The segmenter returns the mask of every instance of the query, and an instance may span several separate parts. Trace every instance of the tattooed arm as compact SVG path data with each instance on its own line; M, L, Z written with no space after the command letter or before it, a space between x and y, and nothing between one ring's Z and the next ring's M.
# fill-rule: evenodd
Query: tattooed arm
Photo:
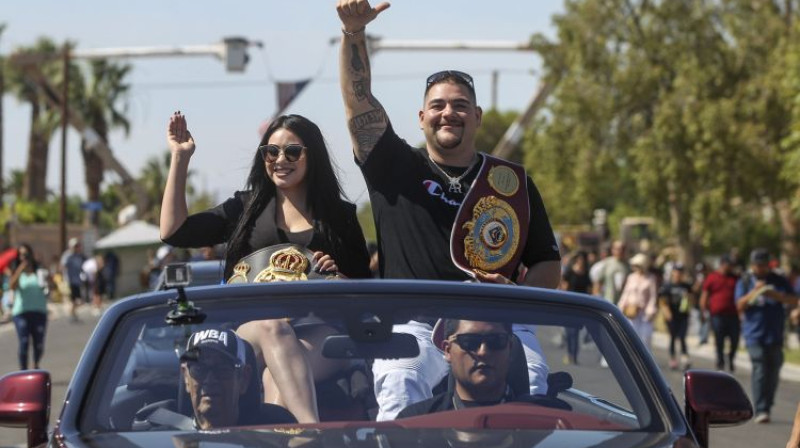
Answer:
M365 27L381 12L390 7L389 3L383 2L372 8L367 0L338 0L337 11L343 26L343 36L340 53L340 81L347 119L355 156L360 162L364 162L388 126L388 118L383 107L374 97L371 90L371 75L367 49Z

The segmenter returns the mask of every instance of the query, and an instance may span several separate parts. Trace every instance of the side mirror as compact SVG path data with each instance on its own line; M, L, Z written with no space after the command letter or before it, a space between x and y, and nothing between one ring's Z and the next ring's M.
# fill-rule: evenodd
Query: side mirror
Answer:
M43 444L47 442L47 431L49 419L51 387L51 380L49 372L42 370L29 370L9 373L0 378L0 426L27 428L28 438L28 446L34 446Z
M739 382L732 376L723 372L696 369L687 371L684 376L685 408L686 417L696 436L701 446L707 447L709 443L709 426L731 426L741 424L749 420L753 414L752 404Z

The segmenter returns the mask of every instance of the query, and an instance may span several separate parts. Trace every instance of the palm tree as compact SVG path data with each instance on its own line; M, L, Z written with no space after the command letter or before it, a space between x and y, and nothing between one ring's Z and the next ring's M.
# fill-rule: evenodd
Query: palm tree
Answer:
M46 181L47 177L49 145L51 139L59 124L59 114L42 99L40 90L37 86L25 73L24 68L11 64L6 64L6 77L7 89L21 101L29 103L31 107L30 120L31 124L28 143L28 157L23 188L23 199L42 202L47 199ZM34 56L38 55L53 60L47 60L39 64L45 76L58 81L63 77L59 75L61 70L58 64L53 61L58 61L57 54L58 50L53 42L46 38L40 38L33 46L19 49L15 54Z
M169 170L171 159L171 155L168 150L162 155L149 157L146 162L139 175L138 181L145 191L148 199L148 203L153 205L147 210L141 210L140 215L141 219L157 224L160 218L160 207L163 197L163 192ZM190 210L195 198L196 189L192 183L195 172L190 169L187 176L186 189L187 197L190 203Z
M130 129L130 123L125 115L128 107L127 100L127 94L130 88L125 79L131 69L130 64L117 64L103 59L91 61L90 66L89 76L83 84L82 95L78 104L86 124L94 130L100 138L107 142L109 131L116 128L122 128L127 136ZM104 165L102 159L90 146L90 142L82 136L81 149L85 167L85 179L87 190L87 200L91 202L99 201L101 197L101 184L104 178ZM87 215L88 224L95 225L99 223L99 212L90 210Z
M2 100L5 93L5 78L4 74L6 69L6 59L0 56L0 209L3 205L3 199L5 192L3 178L4 151L3 142L4 118L2 103ZM0 38L6 28L6 24L0 24Z

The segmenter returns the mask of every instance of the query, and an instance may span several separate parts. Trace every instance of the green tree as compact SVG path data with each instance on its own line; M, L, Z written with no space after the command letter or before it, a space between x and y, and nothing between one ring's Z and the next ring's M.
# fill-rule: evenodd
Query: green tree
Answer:
M33 81L22 65L14 64L9 61L4 66L7 89L19 100L29 104L31 108L30 117L31 124L28 141L27 160L23 190L23 198L30 200L44 202L47 196L46 184L49 143L59 123L59 116L43 99L41 90ZM42 57L42 62L37 64L40 69L47 77L58 80L62 77L59 73L59 66L56 62L58 50L54 42L47 38L41 37L33 46L20 48L15 52L15 56L26 57Z
M562 80L548 103L548 109L525 144L527 166L536 176L555 222L586 222L593 208L613 209L624 204L627 209L652 214L669 225L669 236L684 252L689 260L721 225L740 218L743 211L757 210L764 201L776 208L794 188L778 177L784 157L779 145L788 133L791 110L778 88L785 46L792 40L787 30L787 10L780 7L794 2L723 0L712 2L682 1L578 0L566 2L566 13L555 18L559 39L551 42L538 35L531 41L543 56L548 77Z
M127 110L127 94L130 87L125 80L132 67L128 64L119 64L103 60L91 60L89 67L89 73L81 90L81 95L78 109L82 114L87 126L91 127L96 133L98 137L107 142L109 131L118 128L122 128L127 136L130 130L130 124L126 116ZM81 142L81 152L83 157L88 201L99 201L101 194L101 185L105 168L101 158L90 146L91 142L82 135ZM99 221L98 212L90 211L87 215L88 224L97 225Z
M519 113L515 111L511 111L501 112L495 109L490 109L483 112L481 125L476 134L476 147L480 151L491 153L513 122L518 117ZM521 164L521 156L517 153L512 155L511 160Z

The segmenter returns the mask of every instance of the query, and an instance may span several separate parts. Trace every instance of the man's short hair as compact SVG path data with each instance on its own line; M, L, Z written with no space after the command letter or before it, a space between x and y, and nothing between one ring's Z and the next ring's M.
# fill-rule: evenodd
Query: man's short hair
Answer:
M181 361L195 361L199 359L201 352L208 350L213 350L227 356L238 366L245 366L247 363L245 343L235 332L229 329L222 330L214 329L204 329L196 332L192 334L187 342L186 352L180 357Z
M458 328L462 319L444 319L444 340L448 339L458 331ZM512 333L512 327L511 323L507 322L495 322L501 324L508 334Z
M425 96L434 85L445 82L459 84L467 87L472 97L473 101L476 101L476 94L474 86L474 82L472 76L464 72L456 70L444 70L435 73L429 76L426 81Z
M765 265L769 264L770 260L770 255L768 250L764 248L757 248L752 251L750 255L750 260L751 264L761 265Z

